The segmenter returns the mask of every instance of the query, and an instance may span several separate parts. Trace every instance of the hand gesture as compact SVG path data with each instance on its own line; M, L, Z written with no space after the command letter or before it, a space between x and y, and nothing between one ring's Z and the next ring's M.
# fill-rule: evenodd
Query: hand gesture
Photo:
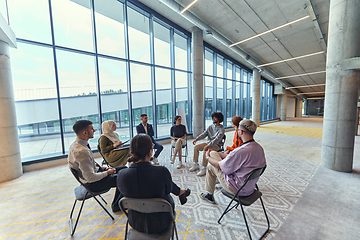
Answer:
M196 138L193 142L193 145L195 145L197 141L197 140Z
M205 146L204 149L204 151L208 151L209 150L209 146Z
M114 174L116 173L116 169L111 167L110 166L107 170L107 174L109 175Z

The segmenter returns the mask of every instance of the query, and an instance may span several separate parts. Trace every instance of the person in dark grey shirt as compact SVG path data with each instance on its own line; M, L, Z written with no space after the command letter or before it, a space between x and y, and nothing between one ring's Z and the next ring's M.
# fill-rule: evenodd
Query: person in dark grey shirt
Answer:
M182 148L186 143L186 142L185 138L187 133L186 128L185 126L181 124L181 115L180 117L179 115L175 117L174 123L175 125L171 127L170 132L170 138L172 139L171 143L172 145L175 149L173 157L171 161L170 162L172 165L175 161L176 156L178 153L179 163L177 167L179 169L183 166L182 161Z

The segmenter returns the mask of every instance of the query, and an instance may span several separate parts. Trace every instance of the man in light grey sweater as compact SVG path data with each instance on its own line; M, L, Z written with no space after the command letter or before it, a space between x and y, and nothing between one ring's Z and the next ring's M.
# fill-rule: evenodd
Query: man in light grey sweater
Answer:
M203 151L203 155L202 168L197 174L199 176L204 176L206 173L206 167L208 163L205 153L209 149L216 151L218 151L224 144L222 140L224 136L225 132L224 126L219 123L223 122L224 118L223 114L220 112L214 112L211 116L214 123L211 125L193 141L194 146L198 140L208 137L208 142L204 143L198 144L194 147L194 159L193 157L194 165L189 170L192 172L197 170L200 168L198 163L199 151Z

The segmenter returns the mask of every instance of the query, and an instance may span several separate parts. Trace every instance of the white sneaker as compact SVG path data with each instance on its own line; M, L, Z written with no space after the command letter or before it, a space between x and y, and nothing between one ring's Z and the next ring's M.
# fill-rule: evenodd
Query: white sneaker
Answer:
M153 161L154 166L155 165L159 165L159 162L158 161L154 156Z
M199 165L198 164L194 164L189 170L191 172L193 172L199 169Z
M177 165L177 169L179 169L183 167L184 165L181 163L183 162L179 162L178 167Z
M202 168L197 174L197 176L202 176L206 175L206 167Z
M171 162L170 160L170 164L174 164L175 160L175 158L172 158Z

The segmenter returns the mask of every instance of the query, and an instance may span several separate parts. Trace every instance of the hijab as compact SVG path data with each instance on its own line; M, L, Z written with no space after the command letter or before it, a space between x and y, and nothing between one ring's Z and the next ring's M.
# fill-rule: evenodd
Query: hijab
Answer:
M115 122L110 120L109 120L102 123L102 128L103 134L101 134L105 136L114 143L120 141L119 137L117 133L111 130L112 127Z

